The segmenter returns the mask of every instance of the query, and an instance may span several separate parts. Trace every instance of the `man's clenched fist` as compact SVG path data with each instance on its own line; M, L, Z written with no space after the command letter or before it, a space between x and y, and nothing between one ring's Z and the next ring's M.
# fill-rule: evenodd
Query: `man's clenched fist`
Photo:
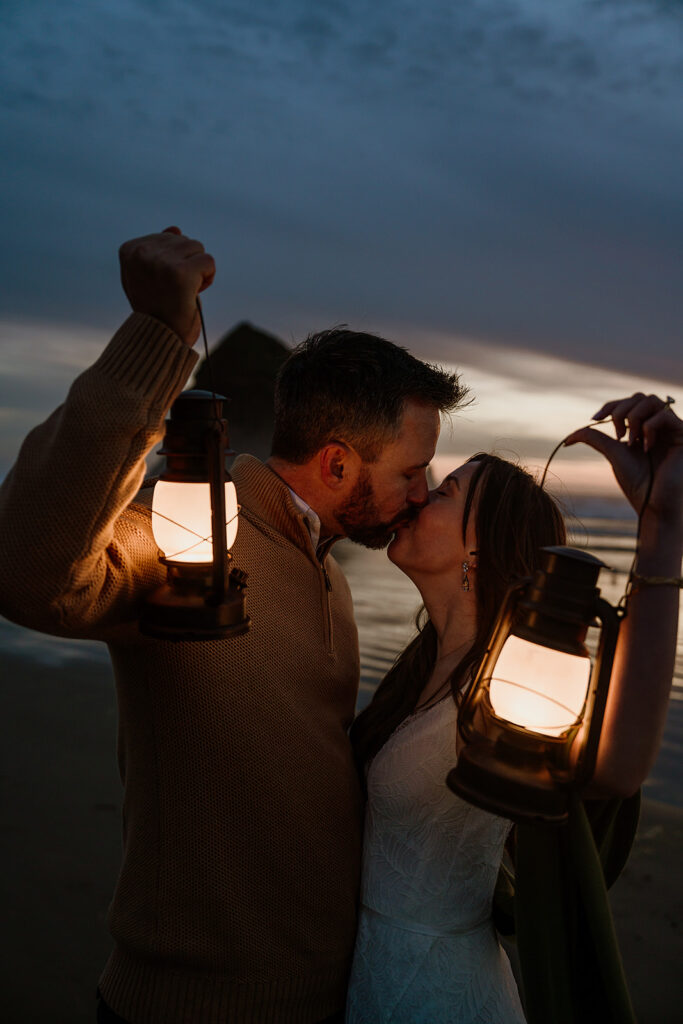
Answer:
M213 283L215 272L214 258L206 253L202 244L183 235L177 227L170 227L161 233L148 235L125 242L119 250L122 285L134 311L151 315L167 325L189 346L193 346L201 330L196 296Z

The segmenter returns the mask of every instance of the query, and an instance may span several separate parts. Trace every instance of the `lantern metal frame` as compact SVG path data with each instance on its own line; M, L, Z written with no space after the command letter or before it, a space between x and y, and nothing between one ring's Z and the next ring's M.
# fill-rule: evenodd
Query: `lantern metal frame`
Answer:
M542 565L533 576L516 581L510 588L494 627L483 660L458 712L458 729L464 742L456 764L447 777L448 787L473 804L516 821L562 822L567 819L571 789L582 789L594 773L621 613L602 597L595 583L604 563L583 551L560 546L543 548ZM498 716L493 708L489 690L496 662L506 641L510 635L568 654L589 656L584 642L589 627L600 624L602 628L582 711L574 723L558 736L545 735Z
M147 597L140 623L140 631L147 636L174 641L212 640L241 635L250 628L250 620L245 610L246 572L230 567L231 553L227 550L225 485L231 478L225 467L226 459L235 455L229 444L227 420L223 416L223 396L200 390L182 392L172 405L160 454L166 456L167 466L160 476L159 481L190 483L208 483L210 488L213 557L211 562L200 563L161 557L168 570L168 581Z

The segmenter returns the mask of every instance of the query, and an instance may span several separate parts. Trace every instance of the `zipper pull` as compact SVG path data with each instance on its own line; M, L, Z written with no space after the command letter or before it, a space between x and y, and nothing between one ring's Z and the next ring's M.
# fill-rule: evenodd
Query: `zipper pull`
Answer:
M322 573L323 574L326 586L328 592L331 592L332 588L330 579L326 569L323 563L321 561L320 565Z

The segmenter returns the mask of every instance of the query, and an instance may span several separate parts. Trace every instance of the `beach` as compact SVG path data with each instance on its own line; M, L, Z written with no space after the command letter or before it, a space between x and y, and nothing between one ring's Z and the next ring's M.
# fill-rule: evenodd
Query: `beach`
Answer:
M4 1024L83 1024L94 1021L96 980L111 948L105 919L120 860L120 828L121 790L116 761L116 704L111 670L103 656L91 657L88 646L82 656L49 662L3 651L2 716L6 728L1 762L4 788L2 898L4 929L2 965L3 1015ZM683 960L683 875L680 868L683 833L683 809L646 799L632 856L610 894L626 972L640 1024L675 1024L680 1018L683 984L680 965Z

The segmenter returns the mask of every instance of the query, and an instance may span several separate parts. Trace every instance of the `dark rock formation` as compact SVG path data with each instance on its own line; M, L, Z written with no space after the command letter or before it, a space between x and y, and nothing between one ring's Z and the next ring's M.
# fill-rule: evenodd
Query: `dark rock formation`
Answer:
M213 388L230 399L225 405L231 445L236 452L249 452L264 460L269 455L273 424L274 383L278 371L290 351L279 339L256 328L244 321L223 336L210 355L213 379L205 359L200 363L195 378L194 387L209 390Z

